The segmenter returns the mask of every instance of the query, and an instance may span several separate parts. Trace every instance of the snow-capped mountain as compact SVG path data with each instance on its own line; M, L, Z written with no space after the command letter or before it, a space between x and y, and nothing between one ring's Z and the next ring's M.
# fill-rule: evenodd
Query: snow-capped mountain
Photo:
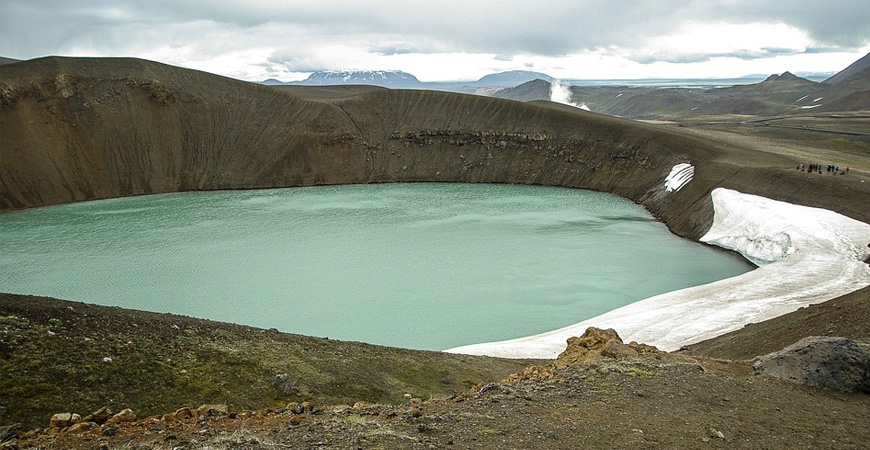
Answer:
M358 70L346 71L333 70L329 71L321 71L312 73L307 79L293 84L310 85L336 85L359 84L382 86L392 88L407 88L420 87L421 83L414 75L401 71L384 71Z

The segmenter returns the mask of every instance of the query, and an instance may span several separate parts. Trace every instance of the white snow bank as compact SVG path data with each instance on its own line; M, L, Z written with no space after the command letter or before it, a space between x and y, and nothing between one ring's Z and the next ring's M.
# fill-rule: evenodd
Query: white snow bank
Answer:
M694 175L694 167L690 164L682 163L674 166L665 180L665 187L667 192L673 192L678 191L689 182L691 181Z
M542 334L505 341L471 345L447 350L453 353L486 355L513 358L555 358L565 347L567 338L581 335L587 327L614 328L626 342L632 340L653 345L668 351L738 329L749 323L762 321L794 311L800 307L825 301L870 285L870 267L859 260L867 254L867 245L870 240L870 225L827 210L800 206L719 188L713 191L714 223L702 241L738 251L761 266L751 272L717 282L654 296L567 327Z

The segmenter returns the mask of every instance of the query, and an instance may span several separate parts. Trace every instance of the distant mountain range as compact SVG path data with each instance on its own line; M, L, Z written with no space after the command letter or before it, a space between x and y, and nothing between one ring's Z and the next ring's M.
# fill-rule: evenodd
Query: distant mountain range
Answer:
M479 79L475 84L482 87L514 87L524 83L536 80L543 80L549 82L553 82L555 78L542 73L530 71L515 70L487 75Z
M668 88L644 86L570 86L571 101L576 104L586 104L592 111L605 114L644 119L655 119L681 117L693 115L740 114L770 116L808 112L859 111L870 110L870 54L837 74L820 83L796 76L789 72L772 75L760 82L715 88ZM495 97L524 101L551 100L551 83L544 80L533 80L515 87L504 89L494 93Z
M468 93L474 92L482 88L499 88L514 87L526 82L538 79L550 82L555 79L548 75L537 72L516 70L487 75L475 81L441 82L421 82L414 75L401 71L394 70L386 71L354 70L352 71L323 71L313 72L306 80L291 82L284 82L274 79L263 80L260 84L269 85L293 85L314 86L337 85L370 85L398 89L402 88L435 90Z
M405 72L396 70L383 71L363 70L356 70L352 71L320 71L312 73L308 78L302 81L288 84L313 85L317 86L330 85L339 85L360 84L380 86L394 88L419 88L422 84L415 76Z

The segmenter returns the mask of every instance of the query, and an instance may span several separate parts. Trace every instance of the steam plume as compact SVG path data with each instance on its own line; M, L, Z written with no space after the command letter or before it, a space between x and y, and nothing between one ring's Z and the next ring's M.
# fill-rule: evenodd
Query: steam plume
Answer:
M569 86L563 83L559 80L554 80L551 84L550 97L551 101L564 104L589 111L590 110L585 103L577 104L571 101L571 92Z

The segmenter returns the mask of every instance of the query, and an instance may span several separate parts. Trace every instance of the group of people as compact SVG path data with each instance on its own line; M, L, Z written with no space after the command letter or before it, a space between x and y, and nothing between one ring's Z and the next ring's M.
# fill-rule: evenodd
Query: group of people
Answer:
M810 173L818 172L816 173L822 174L822 164L812 163L807 165L803 164L798 165L796 170L804 171L804 170ZM848 173L851 167L847 165L844 170L841 171L840 167L832 164L828 164L825 169L827 174L838 175L844 175Z

